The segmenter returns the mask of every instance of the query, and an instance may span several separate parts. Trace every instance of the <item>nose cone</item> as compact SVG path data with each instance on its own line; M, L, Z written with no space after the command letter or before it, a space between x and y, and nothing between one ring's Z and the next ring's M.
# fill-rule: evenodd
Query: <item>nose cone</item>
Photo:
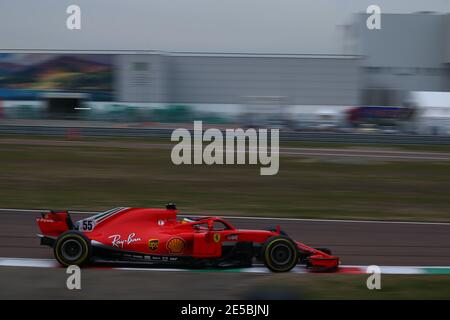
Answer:
M309 257L308 258L308 266L312 267L313 268L318 268L327 270L332 271L336 270L338 267L340 262L338 257L333 256L329 255L325 256L323 255L313 255Z

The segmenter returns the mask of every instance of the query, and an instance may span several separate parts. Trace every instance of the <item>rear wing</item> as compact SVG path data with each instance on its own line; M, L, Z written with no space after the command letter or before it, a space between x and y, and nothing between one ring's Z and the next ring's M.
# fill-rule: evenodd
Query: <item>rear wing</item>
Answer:
M37 218L36 221L40 229L41 233L45 236L57 237L62 233L68 230L73 230L75 227L68 211L51 211L47 213L42 213L40 218Z

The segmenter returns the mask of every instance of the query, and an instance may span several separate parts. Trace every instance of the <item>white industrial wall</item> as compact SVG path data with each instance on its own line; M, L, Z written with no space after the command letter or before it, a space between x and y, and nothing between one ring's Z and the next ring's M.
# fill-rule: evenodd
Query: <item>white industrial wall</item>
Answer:
M286 98L286 103L292 105L356 105L358 101L358 60L354 58L346 58L320 57L316 58L302 57L273 57L243 56L232 57L226 56L170 56L170 68L171 100L175 102L192 103L213 103L236 104L241 103L244 96L280 96Z
M285 57L237 56L217 55L213 56L203 55L176 55L150 54L146 55L121 55L117 57L116 88L118 101L183 103L196 104L240 104L245 96L280 96L285 97L285 103L292 105L357 105L359 97L358 86L358 60L353 57ZM134 64L141 62L149 64L148 76L143 72L134 70ZM139 82L135 79L144 79Z
M132 54L124 55L115 55L115 63L114 84L116 100L120 101L139 102L168 102L168 86L167 82L168 76L166 57L162 55L154 54Z

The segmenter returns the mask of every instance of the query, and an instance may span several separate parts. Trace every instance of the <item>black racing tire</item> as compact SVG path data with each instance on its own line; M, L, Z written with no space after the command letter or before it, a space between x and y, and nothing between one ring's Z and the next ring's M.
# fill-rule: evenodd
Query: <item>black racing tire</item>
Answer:
M62 265L66 267L70 265L75 265L80 266L88 262L90 259L92 251L90 240L81 232L73 230L69 230L61 234L56 240L54 247L54 255L57 261Z
M317 250L321 251L326 254L331 255L332 255L332 251L330 249L326 248L314 248Z
M289 238L285 236L274 236L267 239L263 245L262 250L262 255L263 261L266 267L270 270L274 272L288 272L297 265L299 257L298 251L296 246L294 242Z
M277 228L273 227L270 227L263 229L267 231L276 232L277 230ZM280 229L280 234L284 236L288 236L288 235L284 230Z

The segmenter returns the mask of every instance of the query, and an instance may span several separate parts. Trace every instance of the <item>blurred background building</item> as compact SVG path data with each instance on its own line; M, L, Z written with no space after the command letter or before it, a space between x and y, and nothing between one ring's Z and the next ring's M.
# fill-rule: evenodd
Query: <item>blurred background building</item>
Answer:
M0 57L0 116L4 119L12 118L106 120L161 122L187 122L196 119L217 123L237 123L241 125L271 125L308 130L329 130L382 127L388 132L406 131L419 133L450 134L450 95L433 93L450 91L450 15L423 12L413 14L382 14L382 30L369 30L366 26L367 14L355 14L353 24L341 26L345 54L284 54L196 53L141 51L131 54L114 52L79 54L52 52L3 53Z
M382 29L374 32L365 27L366 15L359 15L357 25L357 42L359 47L362 82L361 103L368 105L401 105L409 92L414 91L450 91L450 85L450 14L421 13L415 14L383 14L382 19Z

